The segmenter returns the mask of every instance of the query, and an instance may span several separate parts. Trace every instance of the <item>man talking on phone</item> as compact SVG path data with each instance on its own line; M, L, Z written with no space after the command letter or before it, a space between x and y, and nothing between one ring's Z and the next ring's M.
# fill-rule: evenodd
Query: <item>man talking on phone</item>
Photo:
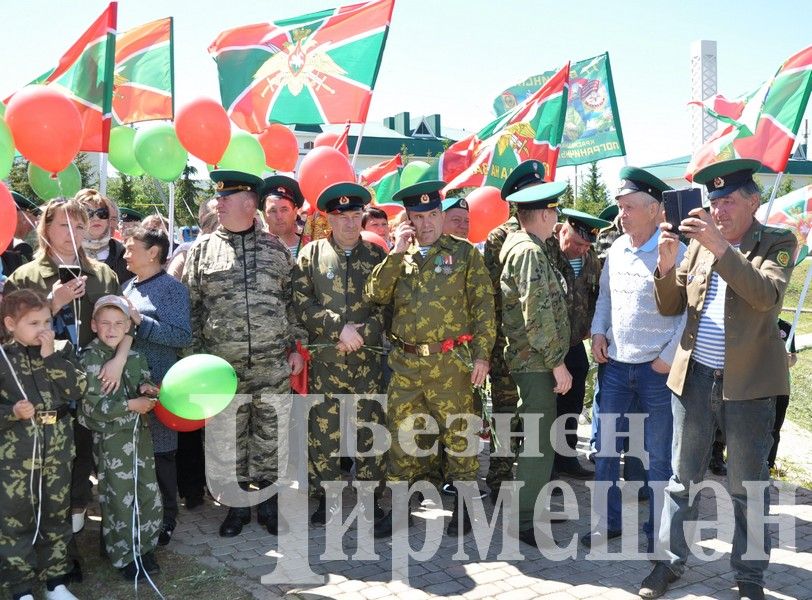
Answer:
M760 203L760 193L752 177L762 164L754 160L736 159L708 165L693 176L694 182L707 186L710 214L701 208L692 210L678 228L691 241L683 261L678 262L678 237L666 224L661 225L655 281L656 304L663 315L688 314L687 322L667 382L673 393L673 474L665 490L666 497L659 537L664 554L641 586L640 597L657 598L683 573L689 552L685 525L697 519L698 501L689 502L691 485L703 481L716 427L721 428L728 445L728 484L733 503L735 524L730 558L741 598L764 599L763 574L769 563L770 536L760 515L768 515L769 493L749 495L744 483L748 482L768 482L767 456L771 447L776 395L789 394L788 358L776 323L793 266L796 238L787 230L762 226L753 216ZM748 502L758 507L754 514Z
M408 218L395 229L392 252L372 271L365 288L365 296L375 303L392 306L393 313L390 331L393 347L388 360L393 373L388 390L387 421L393 439L389 455L388 480L413 483L424 479L438 485L446 481L475 481L478 467L476 448L470 448L464 435L469 426L463 418L447 421L448 415L476 415L472 386L482 386L488 373L490 353L495 341L495 322L492 286L481 254L467 241L442 233L443 221L440 190L447 184L441 181L427 181L408 186L393 196L393 201L403 203ZM398 432L401 427L418 430L427 426L426 419L418 418L411 426L408 421L420 414L429 415L437 424L440 445L448 451L441 462L438 455L415 456L400 445ZM470 521L459 493L447 531L450 536L470 531ZM391 513L376 523L376 535L383 536L392 532ZM441 463L444 479L434 481ZM435 443L428 431L423 441L430 441L428 447Z

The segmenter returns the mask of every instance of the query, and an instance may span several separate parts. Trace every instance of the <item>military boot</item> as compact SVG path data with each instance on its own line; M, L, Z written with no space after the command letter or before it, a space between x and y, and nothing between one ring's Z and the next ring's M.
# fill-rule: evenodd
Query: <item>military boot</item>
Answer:
M221 537L234 537L240 534L244 525L250 523L251 517L251 512L249 507L238 507L240 508L231 507L225 519L218 530Z

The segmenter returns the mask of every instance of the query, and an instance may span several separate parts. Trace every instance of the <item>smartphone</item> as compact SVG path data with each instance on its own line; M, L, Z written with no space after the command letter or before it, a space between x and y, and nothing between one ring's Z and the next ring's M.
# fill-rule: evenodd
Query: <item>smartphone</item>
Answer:
M671 231L679 235L679 225L684 219L688 218L689 214L693 209L702 207L702 197L700 188L688 188L677 190L668 190L663 193L663 200L666 220L671 226Z
M60 282L64 284L77 278L81 276L81 267L78 265L59 265L58 268L59 278Z

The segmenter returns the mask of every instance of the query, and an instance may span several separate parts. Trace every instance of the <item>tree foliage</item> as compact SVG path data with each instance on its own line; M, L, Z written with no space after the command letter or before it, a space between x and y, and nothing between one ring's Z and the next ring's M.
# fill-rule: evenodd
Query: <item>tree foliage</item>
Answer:
M609 203L609 197L607 189L605 185L601 180L601 175L596 162L591 162L588 173L584 182L579 186L577 199L575 198L573 207L577 210L594 215L599 214Z

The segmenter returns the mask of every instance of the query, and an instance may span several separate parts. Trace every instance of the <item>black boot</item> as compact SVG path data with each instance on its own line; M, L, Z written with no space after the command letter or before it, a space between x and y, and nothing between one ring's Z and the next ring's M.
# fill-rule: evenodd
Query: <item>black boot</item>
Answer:
M326 497L322 494L319 498L319 502L316 510L311 516L310 520L310 524L314 526L318 526L325 525L326 521Z
M277 493L266 502L267 512L265 525L268 532L272 535L277 536L278 534L279 516L278 509L278 501L279 495Z
M231 507L219 530L220 537L234 537L240 534L244 525L250 523L251 517L251 513L250 508L246 507L235 508Z
M456 503L456 504L447 527L446 534L450 536L456 536L459 532L459 518L460 504L463 504L462 512L463 526L463 535L465 535L471 531L471 523L467 508L461 500Z

